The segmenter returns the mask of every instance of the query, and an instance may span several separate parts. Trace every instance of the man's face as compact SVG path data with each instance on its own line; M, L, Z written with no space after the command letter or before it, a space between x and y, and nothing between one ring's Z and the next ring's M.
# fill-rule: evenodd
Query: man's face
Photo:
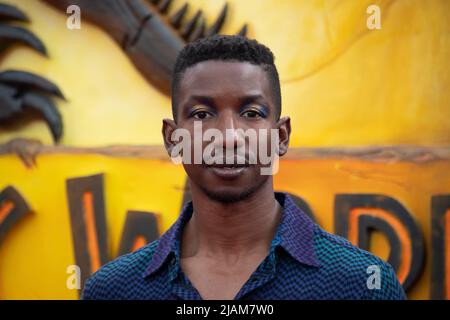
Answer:
M235 133L231 130L241 129L245 132L250 129L256 133L256 145L265 144L270 153L270 137L271 129L282 129L280 144L284 144L279 153L284 154L287 147L290 129L288 117L277 121L278 110L274 103L271 86L266 72L259 66L244 62L206 61L197 64L187 69L181 79L178 87L176 123L165 119L163 130L167 148L171 149L172 143L170 136L174 129L186 129L192 138L191 151L192 159L188 165L183 161L184 167L192 183L213 199L222 202L231 202L246 198L272 177L261 174L261 164L258 156L256 163L252 164L249 158L250 153L257 154L257 150L250 148L249 138ZM203 155L208 144L212 146L212 155L219 155L221 150L223 156L223 164L207 164L203 156L201 164L194 163L194 139L199 143ZM194 130L194 123L201 124L203 134L209 129L215 129L221 132L222 140L205 141ZM238 150L243 153L246 163L237 163ZM231 150L234 155L232 165L226 157Z

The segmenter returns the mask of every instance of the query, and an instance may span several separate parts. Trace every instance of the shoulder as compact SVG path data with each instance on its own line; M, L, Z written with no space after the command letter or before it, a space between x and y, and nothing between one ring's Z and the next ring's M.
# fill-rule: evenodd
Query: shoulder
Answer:
M367 251L355 246L346 239L340 236L329 233L323 229L316 225L315 232L315 248L319 258L323 264L338 262L345 267L352 267L372 265L376 264L381 265L387 264L380 258Z
M334 280L344 291L347 290L349 295L355 294L357 299L405 299L406 297L402 287L397 278L395 271L387 262L367 251L357 247L344 238L327 232L316 225L315 230L315 249L323 271L329 274L330 278Z
M104 265L88 278L83 289L82 295L81 299L116 299L120 297L116 296L135 279L141 277L152 258L159 241L158 239L149 244L131 253L123 255Z

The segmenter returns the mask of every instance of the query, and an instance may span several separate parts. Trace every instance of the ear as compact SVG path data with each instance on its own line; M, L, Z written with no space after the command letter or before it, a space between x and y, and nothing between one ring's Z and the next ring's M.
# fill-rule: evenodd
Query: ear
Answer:
M165 147L170 157L173 148L175 144L172 140L172 134L177 127L177 126L174 120L168 119L163 119L162 132Z
M290 117L286 116L286 117L279 118L281 119L277 122L277 127L279 130L279 155L280 157L286 154L287 150L288 150L291 131Z

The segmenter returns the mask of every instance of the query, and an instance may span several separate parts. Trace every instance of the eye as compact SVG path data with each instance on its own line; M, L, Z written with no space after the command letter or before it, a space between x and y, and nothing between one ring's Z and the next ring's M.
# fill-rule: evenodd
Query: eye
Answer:
M199 111L192 114L192 115L195 119L202 120L209 118L211 115L210 116L209 112L203 111Z
M241 116L248 118L260 118L264 116L259 111L255 110L254 110L248 110L241 113Z

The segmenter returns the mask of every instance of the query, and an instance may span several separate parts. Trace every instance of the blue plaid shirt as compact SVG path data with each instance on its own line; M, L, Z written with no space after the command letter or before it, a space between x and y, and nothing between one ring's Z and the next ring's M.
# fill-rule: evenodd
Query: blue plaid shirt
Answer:
M281 220L267 256L236 295L234 299L272 299L276 300L287 299L406 299L405 294L391 266L376 256L353 245L344 238L326 232L311 220L304 212L299 209L288 195L276 192L275 196L283 208ZM132 253L124 255L105 265L92 275L87 281L82 294L82 299L154 299L163 300L180 299L189 300L202 298L180 267L180 241L183 228L194 210L190 201L184 208L176 222L157 240ZM367 271L369 266L375 266L379 271L380 286L370 286L372 272Z

